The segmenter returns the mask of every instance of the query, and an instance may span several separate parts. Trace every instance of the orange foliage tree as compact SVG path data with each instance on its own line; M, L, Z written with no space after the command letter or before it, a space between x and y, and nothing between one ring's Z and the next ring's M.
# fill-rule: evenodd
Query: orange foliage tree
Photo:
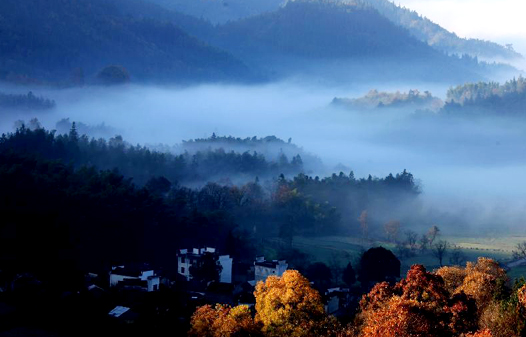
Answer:
M408 272L405 279L392 286L385 282L376 285L369 294L365 295L360 304L361 312L358 319L363 322L360 337L401 337L412 336L416 337L447 336L454 336L471 332L476 330L476 304L464 294L450 296L441 277L432 273L427 272L422 265L414 265Z
M472 297L476 300L479 314L481 314L491 302L494 294L497 289L499 282L507 282L507 277L506 272L500 267L498 263L491 259L482 257L478 259L477 263L468 262L465 269L457 267L446 267L440 268L437 272L444 280L450 292L455 293L459 293L463 292Z

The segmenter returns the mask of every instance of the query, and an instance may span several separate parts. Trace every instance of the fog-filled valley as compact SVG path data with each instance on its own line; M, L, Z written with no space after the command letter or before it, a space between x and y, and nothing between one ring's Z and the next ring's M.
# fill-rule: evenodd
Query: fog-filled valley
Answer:
M523 56L524 36L504 45L475 36L466 38L412 10L387 0L0 0L0 336L91 336L105 332L116 335L187 335L196 337L259 336L409 337L414 336L481 337L520 337L526 334L526 131L526 62ZM480 22L475 11L465 24ZM443 3L454 11L454 2Z
M288 175L301 172L322 177L353 171L356 177L384 177L407 169L414 174L423 192L420 197L424 211L419 219L423 226L434 222L469 233L491 230L496 225L501 232L505 228L519 234L526 205L523 201L526 182L519 178L526 162L520 154L524 151L524 120L521 116L441 114L434 112L425 113L416 106L375 109L339 106L330 103L334 97L361 97L370 87L390 92L419 87L445 98L446 86L437 84L358 84L346 87L303 85L291 82L260 85L203 85L187 87L130 85L116 88L94 87L61 90L36 88L35 93L52 98L58 106L48 111L4 111L2 118L2 132L13 132L21 120L27 123L35 117L45 129L68 133L72 120L81 126L80 131L91 137L108 139L120 135L128 144L145 146L156 151L177 154L210 148L241 153L255 151L270 160L277 160L281 151L291 160L297 153L302 156L304 168ZM285 141L267 148L258 145L244 146L219 142L192 146L186 141L197 138L208 138L213 134L222 137L244 138L275 136ZM225 176L208 176L199 184L229 178L233 182L245 182L256 177L256 172L239 179ZM279 169L264 178L271 180L281 173ZM4 91L15 92L27 89L5 87ZM289 138L299 147L287 148ZM407 213L413 215L422 209L407 209ZM64 119L70 119L64 126L57 122ZM136 182L145 183L136 177Z

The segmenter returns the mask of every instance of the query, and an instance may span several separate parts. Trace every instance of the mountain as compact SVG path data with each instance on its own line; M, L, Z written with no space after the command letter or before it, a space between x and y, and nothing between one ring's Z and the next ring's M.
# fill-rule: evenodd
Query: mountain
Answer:
M287 0L148 0L149 2L154 3L169 9L207 20L214 24L222 24L231 21L235 21L244 18L276 10L281 5Z
M477 39L472 39L460 38L454 33L448 31L430 20L407 8L399 6L388 0L358 0L363 3L370 6L375 9L381 14L397 25L406 28L411 34L411 35L437 49L445 52L449 54L456 54L460 55L465 54L491 60L500 59L510 59L523 57L520 54L513 50L512 46L506 47L493 42ZM341 0L342 2L354 4L355 0Z
M149 80L191 81L196 80L225 80L247 78L249 69L240 61L227 52L210 46L185 32L175 24L179 20L187 26L206 27L197 20L172 13L166 13L155 21L152 14L159 9L153 8L146 10L139 1L77 0L35 0L31 1L3 0L0 4L0 31L2 35L0 42L0 78L18 82L34 81L59 82L72 76L77 81L83 77L93 78L98 71L108 65L114 64L124 66L134 79ZM141 17L137 12L152 13Z
M250 66L264 69L266 73L274 74L278 77L309 73L316 76L339 76L347 81L351 78L364 79L408 78L438 80L444 79L462 81L471 78L480 78L482 71L475 59L450 57L434 49L413 37L405 28L397 26L369 6L361 5L352 6L330 2L310 1L289 1L285 6L274 12L267 13L218 26L217 31L211 42L231 52L242 59Z

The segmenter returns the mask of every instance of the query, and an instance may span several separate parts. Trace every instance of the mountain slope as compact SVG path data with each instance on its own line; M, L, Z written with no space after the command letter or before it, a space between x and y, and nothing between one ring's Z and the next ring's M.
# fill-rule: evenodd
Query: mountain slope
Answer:
M437 24L413 11L404 7L401 7L390 1L386 0L359 0L375 9L381 14L397 25L406 28L413 36L422 41L439 50L452 54L456 54L460 55L465 54L491 60L498 59L511 59L521 57L519 53L515 52L512 48L506 47L490 41L460 38L455 34L446 30ZM345 3L349 2L354 3L356 0L340 0Z
M287 75L311 71L326 76L331 72L339 76L369 78L380 75L408 78L428 78L432 80L445 79L463 81L469 78L479 78L477 61L468 58L460 59L447 56L413 37L403 28L397 26L379 14L376 10L363 6L353 6L315 1L294 1L275 12L268 13L219 26L212 43L230 51L253 67L262 67L268 72L280 75Z
M0 42L0 77L21 81L25 78L34 78L47 81L61 81L73 72L92 76L103 67L112 64L118 64L127 68L133 77L141 79L182 80L218 80L243 78L249 72L244 64L226 52L210 46L189 35L171 22L134 17L122 9L117 2L101 0L36 0L32 1L2 0L0 4L0 31L2 35Z
M229 21L233 21L267 12L275 10L287 0L146 0L152 3L155 3L168 9L175 10L199 18L205 19L215 24L221 24Z

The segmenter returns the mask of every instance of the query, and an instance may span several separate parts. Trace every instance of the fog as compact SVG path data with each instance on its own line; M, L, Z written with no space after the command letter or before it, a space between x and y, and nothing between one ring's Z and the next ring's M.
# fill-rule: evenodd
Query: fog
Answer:
M474 120L415 115L413 111L353 111L330 107L333 97L356 97L364 95L370 88L385 91L429 90L433 95L444 98L448 85L416 83L374 83L332 87L308 85L292 81L272 84L248 86L224 85L205 85L189 87L143 86L134 85L110 88L102 87L89 87L63 90L32 88L35 95L42 95L55 100L58 106L52 111L28 112L3 112L0 120L1 132L12 131L16 120L37 117L45 128L54 129L57 121L64 118L94 126L103 123L111 127L132 144L179 144L184 140L211 136L213 132L220 136L249 137L274 135L285 140L292 138L292 142L322 159L326 169L313 174L326 175L342 168L353 170L358 178L370 175L381 177L407 169L418 179L422 188L422 200L432 222L446 222L452 235L457 221L477 231L481 228L519 231L526 214L526 126L524 122L502 119L478 119ZM2 91L27 93L28 88L2 87Z

